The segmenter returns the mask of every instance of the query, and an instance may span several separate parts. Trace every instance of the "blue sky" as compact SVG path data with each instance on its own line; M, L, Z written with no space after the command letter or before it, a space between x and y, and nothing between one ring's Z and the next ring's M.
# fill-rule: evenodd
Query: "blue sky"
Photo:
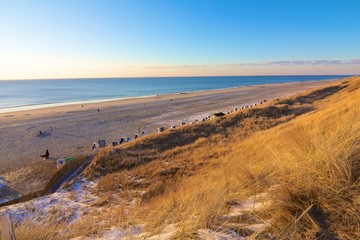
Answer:
M0 79L78 77L121 77L154 76L240 75L309 74L359 74L360 60L360 1L345 0L314 0L310 1L250 0L227 1L223 0L134 0L102 1L98 0L26 1L0 1Z

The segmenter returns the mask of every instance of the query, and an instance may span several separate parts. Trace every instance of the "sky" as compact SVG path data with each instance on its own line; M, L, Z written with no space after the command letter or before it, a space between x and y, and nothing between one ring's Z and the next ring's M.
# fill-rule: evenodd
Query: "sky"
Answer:
M356 0L192 0L56 0L9 1L0 0L0 80L16 79L130 77L195 76L280 75L346 74L355 75L360 73L360 1Z

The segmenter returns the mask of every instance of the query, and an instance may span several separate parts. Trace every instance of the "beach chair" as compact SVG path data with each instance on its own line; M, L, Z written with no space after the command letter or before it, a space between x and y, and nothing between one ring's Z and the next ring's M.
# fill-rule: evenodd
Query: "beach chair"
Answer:
M62 168L65 164L65 159L63 158L61 158L57 160L57 169L58 169Z
M114 146L117 146L118 144L118 142L116 141L114 142L112 142L113 147Z
M125 139L124 138L120 138L119 144L121 144L125 142Z
M100 148L102 147L106 147L106 141L104 140L98 140L98 144Z

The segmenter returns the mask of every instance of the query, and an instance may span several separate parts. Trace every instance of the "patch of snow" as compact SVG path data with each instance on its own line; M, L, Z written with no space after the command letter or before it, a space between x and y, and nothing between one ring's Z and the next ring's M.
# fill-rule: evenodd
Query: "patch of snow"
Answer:
M2 184L3 185L7 185L8 181L7 182L4 178L0 177L0 188Z
M120 227L115 227L105 232L99 240L101 239L108 240L127 239L132 239L134 238L143 232L143 227L141 226L132 226L127 229L124 229Z
M260 209L263 207L263 203L255 202L252 200L247 200L238 205L235 205L231 206L229 213L226 215L229 217L233 217L241 215L245 212L252 212Z
M268 194L264 193L253 196L248 199L237 205L232 205L229 212L226 216L229 217L234 217L244 214L242 213L250 212L259 211L267 206L269 206L271 203L268 197Z
M263 232L266 228L270 226L270 224L268 223L258 223L260 224L255 224L247 225L246 228L258 233Z
M144 227L140 225L138 226L132 226L126 229L125 229L121 227L113 227L106 231L100 236L91 236L85 237L81 236L79 237L73 238L70 240L115 240L136 239L144 239L139 237L143 232Z
M82 185L83 184L79 181L75 181L75 183L73 185L73 191L75 191L75 192L81 189Z
M242 240L246 240L247 238L241 236L234 231L232 230L227 230L225 234L225 232L218 232L208 229L201 229L197 231L197 232L199 239L204 240Z
M70 185L71 190L64 188L55 193L23 203L12 205L6 208L9 213L12 224L19 225L26 220L39 223L57 223L65 221L71 223L83 215L83 213L88 211L92 202L94 202L99 198L90 192L90 189L96 185L93 181L88 181L83 177L73 180L71 187Z
M134 207L136 203L137 199L138 198L134 198L127 204L130 205L132 207Z
M148 233L143 233L138 236L140 239L155 240L169 240L173 239L177 231L177 228L175 224L170 224L164 228L161 232L161 233L156 235L152 235Z
M228 213L222 217L223 221L233 223L230 221L236 217L240 216L244 216L251 222L247 222L245 219L244 222L236 222L232 224L239 226L244 230L246 229L255 234L255 235L262 232L269 226L270 226L270 222L265 222L259 219L251 213L260 211L271 204L268 193L264 193L249 197L248 199L240 203L235 205L231 205ZM219 231L207 230L199 230L198 235L200 239L221 239L225 240L229 239L248 239L252 236L241 236L232 230L227 228L223 228Z

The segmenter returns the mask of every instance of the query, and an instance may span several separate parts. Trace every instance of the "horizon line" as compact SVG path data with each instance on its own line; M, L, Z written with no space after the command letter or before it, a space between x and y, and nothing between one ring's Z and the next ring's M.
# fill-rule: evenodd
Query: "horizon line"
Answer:
M150 76L146 77L142 76L120 77L69 77L47 78L34 78L12 79L0 79L0 81L15 81L48 80L73 80L94 79L126 79L133 78L131 79L144 78L193 78L214 77L256 77L277 76L360 76L360 72L359 74L276 74L262 75L264 74L258 75L210 75L188 76Z

